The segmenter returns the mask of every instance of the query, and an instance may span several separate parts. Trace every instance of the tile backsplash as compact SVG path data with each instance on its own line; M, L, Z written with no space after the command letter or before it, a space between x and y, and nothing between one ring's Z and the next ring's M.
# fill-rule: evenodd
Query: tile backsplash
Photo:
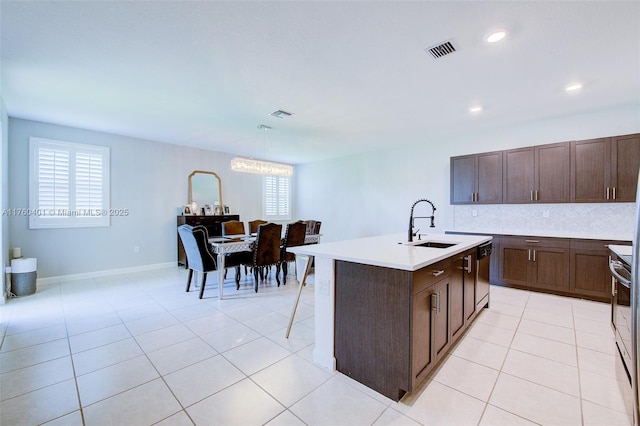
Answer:
M533 235L567 237L603 239L616 239L631 240L635 225L635 203L569 203L565 204L524 204L476 205L452 205L454 213L453 222L455 231L482 232L497 234L507 234L512 233Z

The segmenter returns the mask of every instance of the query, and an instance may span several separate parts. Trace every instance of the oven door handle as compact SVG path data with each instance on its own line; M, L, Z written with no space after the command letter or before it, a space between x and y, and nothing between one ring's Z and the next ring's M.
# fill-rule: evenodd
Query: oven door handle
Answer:
M620 261L611 261L609 264L609 268L612 274L619 282L625 286L625 287L630 288L631 282L630 280L620 275L621 274L617 271L620 270L624 270L626 273L626 270Z

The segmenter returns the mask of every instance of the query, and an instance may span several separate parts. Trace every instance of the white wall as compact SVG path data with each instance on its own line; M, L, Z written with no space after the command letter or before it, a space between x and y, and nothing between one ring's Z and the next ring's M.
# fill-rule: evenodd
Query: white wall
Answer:
M452 156L550 143L640 132L640 112L636 104L593 113L549 119L451 139L432 139L426 133L423 143L409 148L393 146L386 150L297 166L297 212L300 217L322 220L323 242L389 233L407 232L410 207L415 200L425 197L434 202L437 208L435 233L464 226L464 218L456 219L454 206L449 205L450 181L450 157ZM570 214L576 205L562 204L547 223L553 229L554 220ZM500 215L499 206L483 208L483 215ZM415 213L430 213L427 204L419 204ZM417 221L415 226L429 233L428 223ZM622 215L633 210L619 205ZM595 206L597 215L599 207L610 211L611 205ZM461 215L468 212L463 209L458 209Z
M0 183L0 199L1 209L5 210L8 205L8 144L8 118L5 105L1 96L0 98ZM7 215L2 215L0 230L0 237L2 250L0 255L1 265L3 269L0 273L0 289L2 289L0 303L5 303L6 299L6 285L5 281L7 276L4 272L4 267L9 265L9 223Z
M239 214L241 220L246 221L261 217L262 207L261 176L242 174L230 171L231 155L222 153L173 145L33 121L9 118L9 173L8 178L9 208L28 208L28 165L29 137L33 136L79 143L108 146L111 150L111 208L129 208L129 217L112 217L110 227L101 228L53 229L29 230L27 217L9 217L10 247L21 247L23 256L38 258L38 278L54 277L173 262L177 260L176 207L188 203L188 175L194 170L214 171L221 177L223 202L231 207L231 214ZM134 244L140 247L140 253L134 253ZM4 257L8 250L3 250Z

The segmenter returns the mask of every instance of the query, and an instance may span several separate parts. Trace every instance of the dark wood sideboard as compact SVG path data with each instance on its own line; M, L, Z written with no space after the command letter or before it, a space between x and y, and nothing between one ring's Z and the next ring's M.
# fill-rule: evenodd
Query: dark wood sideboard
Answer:
M186 224L193 226L202 225L206 227L210 237L222 235L222 223L227 221L240 220L238 215L216 215L210 216L196 215L190 216L181 215L177 217L177 227ZM178 259L178 266L186 266L186 255L181 241L177 233Z

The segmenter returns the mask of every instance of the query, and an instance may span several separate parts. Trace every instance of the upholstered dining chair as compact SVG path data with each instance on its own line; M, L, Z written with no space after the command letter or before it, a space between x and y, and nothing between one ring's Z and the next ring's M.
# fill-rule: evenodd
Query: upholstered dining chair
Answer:
M222 223L222 236L246 235L244 224L244 222L238 221L227 221ZM236 274L236 282L238 288L239 286L238 282L240 278L240 269L239 262L238 253L229 253L225 255L225 265L224 278L226 279L228 267L234 266ZM245 268L245 274L247 274L246 266Z
M257 230L260 225L266 224L269 222L262 220L254 220L249 222L249 230L250 234L254 234L257 233Z
M287 224L284 238L282 242L281 251L281 259L283 274L283 282L286 286L286 282L288 270L288 262L292 262L295 261L295 254L287 251L287 248L304 245L305 241L306 231L307 226L304 222L300 221Z
M255 291L257 294L259 281L258 276L260 273L260 278L264 280L264 268L271 266L276 265L276 280L279 287L280 283L279 277L281 257L280 253L282 225L273 223L269 223L258 226L257 235L254 243L252 252L243 252L239 253L240 264L252 267L255 283ZM239 289L238 281L237 285Z
M206 227L199 225L193 227L185 224L178 227L178 232L185 250L189 270L186 288L186 292L189 292L194 270L202 273L202 279L199 298L203 298L207 275L208 272L217 270L217 264L215 256L210 247L208 240L208 233Z
M240 221L227 221L222 223L222 236L245 235L245 230L244 223Z

